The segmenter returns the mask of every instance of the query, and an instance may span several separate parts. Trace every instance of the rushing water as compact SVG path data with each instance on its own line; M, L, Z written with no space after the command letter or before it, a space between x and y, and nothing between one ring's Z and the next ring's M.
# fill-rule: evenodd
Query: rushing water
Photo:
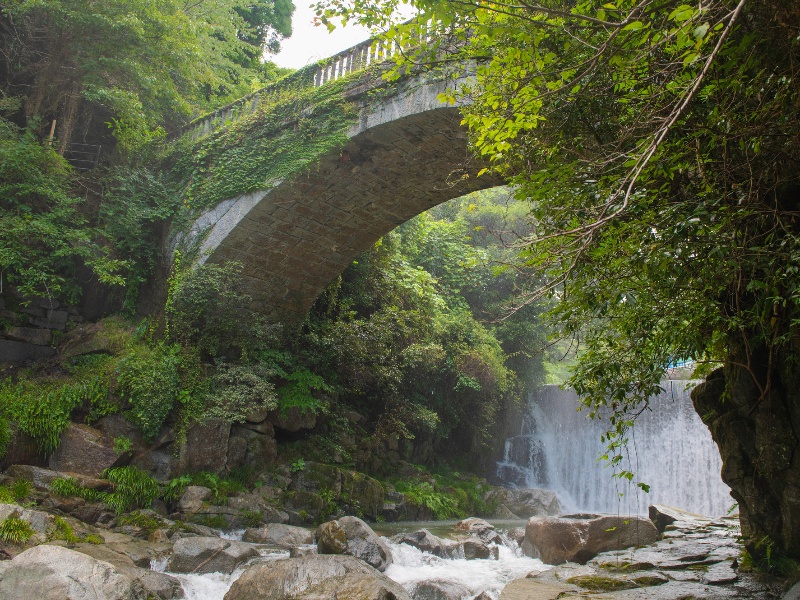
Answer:
M498 598L503 587L512 580L524 577L531 572L549 569L540 560L524 557L513 542L498 548L498 560L441 559L404 544L396 544L383 537L392 550L393 562L384 574L411 591L417 583L436 579L458 582L470 591L469 598L485 592L493 598ZM218 573L197 575L169 573L180 581L186 600L222 600L232 585L252 563L268 560L280 560L288 558L288 552L265 552L263 555L250 561L229 575ZM391 528L392 532L417 530L426 527L427 523L405 523ZM168 558L151 561L151 568L156 571L166 572ZM452 533L453 521L447 526L436 523L438 534L444 538L448 532ZM227 539L241 539L240 531L222 535Z
M543 571L549 568L539 560L526 557L515 549L500 546L498 560L482 560L444 559L436 557L405 544L396 544L389 542L394 560L384 574L401 584L407 589L411 589L416 583L438 579L458 582L469 590L471 598L485 591L494 598L498 598L500 592L505 585L513 580L525 577L529 573L535 571Z
M708 430L694 410L689 393L691 381L665 381L662 385L666 391L651 400L652 411L644 411L631 431L628 452L623 463L625 469L634 472L638 480L650 486L650 493L645 493L628 481L613 477L607 462L597 460L604 450L600 438L606 422L586 419L586 412L577 412L578 401L574 392L549 386L530 400L530 410L523 423L520 435L507 439L504 460L498 464L498 476L512 486L549 488L555 490L566 510L637 514L646 514L648 504L667 504L700 514L719 516L725 514L733 504L728 487L720 480L721 458Z

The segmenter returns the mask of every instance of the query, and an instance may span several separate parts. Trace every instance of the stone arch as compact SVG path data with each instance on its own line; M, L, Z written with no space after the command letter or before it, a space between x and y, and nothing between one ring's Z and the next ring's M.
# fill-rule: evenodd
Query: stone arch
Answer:
M385 94L380 99L363 98L357 123L348 131L348 139L341 147L320 158L313 167L284 180L268 190L258 190L222 202L196 219L190 236L202 236L200 261L222 262L235 260L242 263L245 287L254 300L254 309L277 319L290 320L304 315L323 290L362 252L389 231L427 209L470 192L502 184L497 177L476 176L481 165L472 158L458 108L440 103L437 96L447 88L445 81L411 82L392 94Z

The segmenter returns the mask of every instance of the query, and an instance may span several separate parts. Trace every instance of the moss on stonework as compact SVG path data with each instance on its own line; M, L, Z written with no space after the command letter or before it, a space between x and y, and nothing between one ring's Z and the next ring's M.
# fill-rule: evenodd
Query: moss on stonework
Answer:
M660 585L667 583L667 579L662 577L645 575L645 576L635 577L633 580L636 584L642 587L648 587Z
M184 208L190 213L210 208L222 201L251 191L269 189L280 181L313 166L320 157L342 146L348 140L347 131L357 120L359 108L355 101L346 97L348 91L364 79L375 76L370 70L328 83L319 87L304 87L306 82L298 81L295 87L287 85L265 90L261 93L258 107L251 113L241 116L225 126L197 140L188 134L174 142L165 161L167 168L182 183Z
M638 587L634 582L596 575L585 575L583 576L578 576L567 579L567 583L575 585L591 591L616 591L635 588Z

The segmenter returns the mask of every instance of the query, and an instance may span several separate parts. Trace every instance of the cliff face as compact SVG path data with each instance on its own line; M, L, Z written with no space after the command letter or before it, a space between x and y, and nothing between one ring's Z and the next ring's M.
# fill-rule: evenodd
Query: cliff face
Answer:
M772 370L751 365L748 370L744 361L730 360L723 369L716 370L691 393L695 408L709 427L723 459L722 479L732 488L731 494L739 504L741 528L747 550L755 559L784 556L796 559L800 556L800 457L798 437L800 425L800 370L790 356L776 356L772 362L780 366Z

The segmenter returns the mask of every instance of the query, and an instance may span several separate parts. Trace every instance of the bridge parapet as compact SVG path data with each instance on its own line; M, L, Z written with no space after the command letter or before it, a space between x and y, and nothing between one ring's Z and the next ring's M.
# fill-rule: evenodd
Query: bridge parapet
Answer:
M302 89L312 87L317 87L372 67L381 68L388 66L389 60L399 52L399 46L393 41L387 41L376 38L370 38L339 53L302 68L270 85L264 87L208 114L196 119L170 135L170 139L176 139L187 135L193 140L205 137L219 128L233 122L241 116L253 113L259 106L263 98L286 89Z

